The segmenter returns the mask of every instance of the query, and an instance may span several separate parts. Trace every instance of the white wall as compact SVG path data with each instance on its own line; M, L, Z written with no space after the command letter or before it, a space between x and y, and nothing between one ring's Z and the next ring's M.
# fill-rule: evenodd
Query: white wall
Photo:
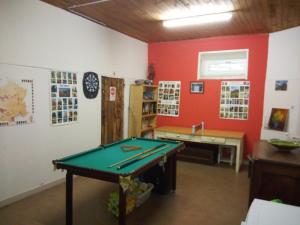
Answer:
M35 123L22 126L0 127L0 205L23 193L45 185L62 178L64 174L58 171L53 172L52 160L100 145L101 107L101 91L96 99L90 100L86 99L83 94L81 84L79 84L79 122L67 126L51 127L49 121L49 70L45 68L78 72L80 82L84 71L95 71L100 75L121 77L125 79L125 101L124 124L124 134L127 136L129 84L135 80L146 77L147 63L147 44L129 37L57 8L36 0L21 1L17 0L1 0L0 5L0 75L16 76L20 75L25 78L33 78L35 90Z
M294 137L300 138L300 64L300 27L298 27L270 34L269 39L268 61L265 87L264 108L264 112L263 125L261 135L262 139L280 138L283 139ZM287 132L282 132L266 129L272 108L289 108L289 115L288 128ZM287 91L275 91L275 80L288 80L288 87Z

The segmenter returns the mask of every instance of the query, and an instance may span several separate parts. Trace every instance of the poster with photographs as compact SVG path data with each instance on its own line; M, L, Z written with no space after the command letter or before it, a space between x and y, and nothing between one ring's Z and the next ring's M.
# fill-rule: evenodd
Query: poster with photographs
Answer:
M180 93L181 82L179 81L160 81L159 83L158 96L159 94L158 100L157 111L158 115L170 116L177 117L179 116Z
M50 96L51 108L51 125L63 125L78 121L78 108L77 79L77 74L72 72L51 71L51 88L50 86L51 92Z
M220 113L220 118L225 119L229 119L246 120L248 119L249 105L250 83L249 81L223 81L221 85L221 90Z

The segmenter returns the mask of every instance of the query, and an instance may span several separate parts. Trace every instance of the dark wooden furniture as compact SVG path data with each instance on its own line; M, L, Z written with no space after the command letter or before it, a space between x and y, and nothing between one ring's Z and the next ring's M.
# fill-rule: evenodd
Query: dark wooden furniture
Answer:
M254 198L265 199L263 200L281 199L284 203L293 205L300 206L300 149L296 149L289 152L284 152L280 151L275 147L271 145L266 141L259 141L254 146L253 152L250 161L249 173L251 177L250 187L249 204L250 205Z
M201 143L186 141L182 141L184 142L186 147L184 151L179 152L177 156L177 159L184 161L207 164L210 165L217 163L218 151L218 145Z

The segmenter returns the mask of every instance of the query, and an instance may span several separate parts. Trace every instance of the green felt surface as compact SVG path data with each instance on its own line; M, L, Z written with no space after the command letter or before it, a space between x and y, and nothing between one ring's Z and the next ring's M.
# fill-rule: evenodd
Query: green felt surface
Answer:
M165 141L148 139L127 139L122 141L114 143L110 145L81 153L58 160L61 164L68 165L85 168L108 172L119 174L129 174L153 160L176 148L179 144L178 142L170 141ZM117 171L117 166L110 168L109 166L115 163L128 158L132 156L159 145L162 144L166 144L168 147L162 150L123 168ZM122 151L121 146L123 145L135 146L139 146L142 148L134 151L126 152Z

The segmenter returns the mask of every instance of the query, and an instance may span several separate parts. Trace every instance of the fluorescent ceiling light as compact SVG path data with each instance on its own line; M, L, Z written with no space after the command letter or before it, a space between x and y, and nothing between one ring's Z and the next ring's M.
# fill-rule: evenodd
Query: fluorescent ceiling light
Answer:
M226 21L230 20L232 16L232 13L228 12L226 13L213 14L209 15L195 16L191 17L183 18L168 20L163 21L163 26L168 27L173 27L184 26L195 25L200 24L217 22Z

